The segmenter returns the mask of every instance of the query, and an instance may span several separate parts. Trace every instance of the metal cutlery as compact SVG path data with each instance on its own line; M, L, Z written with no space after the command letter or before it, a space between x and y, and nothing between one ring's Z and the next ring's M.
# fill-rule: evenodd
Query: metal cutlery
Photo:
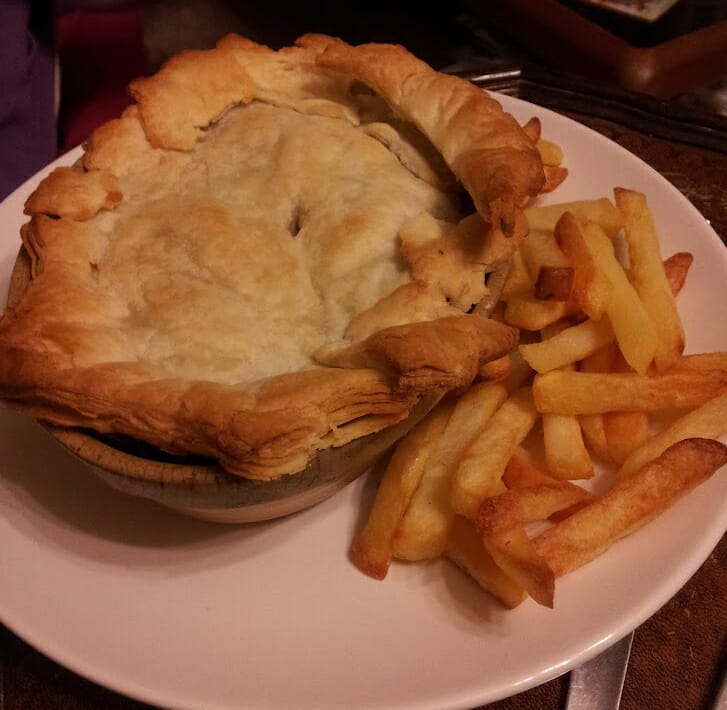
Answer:
M572 670L570 676L566 710L618 710L627 669L634 633L632 632L602 653L584 664Z

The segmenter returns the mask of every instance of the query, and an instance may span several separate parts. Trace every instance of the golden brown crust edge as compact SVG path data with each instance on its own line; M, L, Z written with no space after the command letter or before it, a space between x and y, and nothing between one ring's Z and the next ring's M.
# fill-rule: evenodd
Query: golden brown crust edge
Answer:
M260 77L251 78L252 68L274 55L280 62L313 61L323 69L332 70L367 85L382 97L398 114L415 125L428 137L472 197L478 211L488 222L510 234L514 227L517 214L526 200L537 195L545 181L542 163L536 148L517 123L489 94L463 79L437 72L399 45L371 44L352 46L339 39L322 35L308 34L298 39L295 47L273 52L268 48L235 36L225 37L214 50L185 52L173 58L154 76L133 82L129 89L139 105L142 123L150 143L155 147L190 150L202 134L202 130L235 104L248 102L265 94Z
M278 376L239 390L212 383L165 379L148 379L143 367L132 365L101 365L89 368L55 369L50 356L5 350L0 367L0 380L6 382L10 373L15 386L3 388L3 399L34 417L55 425L89 427L101 433L120 433L142 440L177 455L194 453L216 459L228 471L251 479L267 480L302 470L317 450L339 445L385 428L405 419L418 397L396 394L383 374L374 370L315 370Z
M503 112L500 104L485 92L464 79L439 73L398 45L373 44L350 46L341 40L321 35L306 35L297 40L297 44L315 52L317 64L348 73L380 94L401 116L415 124L432 142L472 197L479 213L489 222L509 234L513 231L517 214L526 200L537 195L545 181L542 162L534 146L511 115Z
M404 325L385 330L357 346L358 356L349 353L348 369L329 369L284 375L240 390L207 383L155 379L155 373L127 363L81 367L38 344L38 326L17 328L18 316L28 307L23 302L7 313L0 324L0 396L38 418L67 426L90 426L102 432L118 432L136 436L170 451L199 453L217 458L227 470L252 478L268 479L301 470L318 449L346 442L403 420L421 393L434 389L464 387L471 381L483 360L501 355L513 346L511 335L503 338L499 350L483 334L478 318L460 317L454 347L438 347L432 363L426 363L426 348L415 348L410 355L402 344L411 334ZM139 103L93 134L81 165L59 170L44 181L25 206L35 216L24 232L24 240L34 262L38 288L44 280L43 263L56 253L49 246L64 230L70 236L100 210L113 209L123 198L116 185L123 170L142 171L155 168L163 151L192 149L200 131L233 104L250 100L255 95L247 73L239 67L240 52L264 54L272 51L244 41L227 40L217 49L202 55L186 53L165 71L190 83L216 75L214 91L189 105L179 103L174 81L164 82L161 93L145 79L131 88ZM505 202L514 205L537 190L537 178L526 188L512 187L507 198L494 187L500 168L492 169L486 178L465 178L473 159L447 143L442 151L456 157L465 186L479 186L478 208L488 203L505 225L510 218ZM438 75L428 69L411 84L417 88L394 108L418 115L415 105L422 95L434 90ZM418 325L420 344L444 334L451 326L443 320ZM462 93L454 125L466 121L467 91L457 84ZM162 99L172 104L166 113L174 116L172 125L165 125L157 108ZM429 126L434 144L440 128L422 118L418 121L425 133ZM404 65L419 62L406 53ZM181 93L188 99L190 84L186 83ZM402 76L398 65L389 80ZM378 370L368 368L363 362L375 362ZM344 69L329 57L331 68ZM489 204L487 192L498 197ZM191 72L201 55L206 58Z

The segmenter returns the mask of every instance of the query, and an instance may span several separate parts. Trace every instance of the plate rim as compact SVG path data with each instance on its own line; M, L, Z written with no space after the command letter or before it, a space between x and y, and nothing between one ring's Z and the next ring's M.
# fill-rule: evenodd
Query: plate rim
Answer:
M585 662L628 633L654 614L676 593L701 566L727 530L727 509L720 518L716 516L707 530L701 534L699 549L684 560L669 578L670 583L658 589L628 614L626 622L622 616L613 626L611 632L592 642L575 657L564 659L558 664L544 669L507 688L499 687L488 693L474 689L462 690L456 697L449 693L446 705L441 704L442 698L436 698L428 705L419 702L391 707L431 707L466 708L478 704L487 703L519 693L546 682L566 672L576 665ZM171 701L175 707L198 707L179 702L181 697L175 697L157 689L138 686L116 677L112 671L93 667L61 649L53 647L23 624L11 619L0 595L0 618L7 628L38 650L79 675L129 697L152 703L168 705ZM564 115L517 98L494 94L507 110L510 102L524 110L536 111L539 115L548 114L589 133L589 138L607 144L609 150L616 150L620 156L636 162L641 170L646 169L650 176L661 182L681 204L681 209L688 209L701 218L711 239L723 246L718 236L692 203L669 181L645 162L608 138ZM4 200L0 208L26 192L55 166L65 164L80 154L81 148L77 147L43 168Z

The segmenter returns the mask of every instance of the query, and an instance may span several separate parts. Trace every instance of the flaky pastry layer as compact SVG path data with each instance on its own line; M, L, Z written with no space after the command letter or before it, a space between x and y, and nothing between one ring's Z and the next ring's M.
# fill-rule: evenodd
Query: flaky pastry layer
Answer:
M119 118L95 130L78 165L52 171L25 204L31 219L21 232L34 275L20 300L0 320L0 397L40 419L61 426L80 426L137 437L170 452L209 455L230 472L259 480L301 471L317 451L375 432L404 419L423 394L468 386L484 362L510 352L518 338L513 328L467 313L488 294L484 276L511 253L523 233L519 207L542 186L542 166L533 145L494 100L464 80L438 74L398 46L353 46L316 34L278 52L231 35L213 50L180 54L153 76L131 83L135 103ZM465 187L478 211L466 215Z

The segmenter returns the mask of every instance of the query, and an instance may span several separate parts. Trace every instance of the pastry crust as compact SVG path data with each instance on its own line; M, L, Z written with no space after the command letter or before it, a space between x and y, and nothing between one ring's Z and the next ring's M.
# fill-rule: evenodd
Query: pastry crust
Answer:
M544 182L542 164L532 156L528 138L521 132L512 116L503 112L499 103L469 82L436 72L400 46L370 44L353 47L338 39L319 35L307 35L299 39L298 44L316 53L319 65L346 72L376 91L403 117L417 126L432 142L471 196L479 213L493 225L511 235L515 227L515 219L524 198L536 196Z
M468 313L487 293L484 276L509 255L523 232L518 209L542 185L542 166L533 145L493 99L466 82L438 74L400 48L381 45L352 46L318 34L277 52L232 35L211 51L182 53L155 75L132 83L130 90L137 103L93 134L78 165L53 171L28 200L22 238L32 264L32 282L0 321L0 397L45 422L133 436L173 453L194 453L215 458L231 473L262 480L300 471L317 452L401 422L424 394L468 386L483 363L508 353L518 341L514 329ZM457 182L469 191L479 214L461 214Z

